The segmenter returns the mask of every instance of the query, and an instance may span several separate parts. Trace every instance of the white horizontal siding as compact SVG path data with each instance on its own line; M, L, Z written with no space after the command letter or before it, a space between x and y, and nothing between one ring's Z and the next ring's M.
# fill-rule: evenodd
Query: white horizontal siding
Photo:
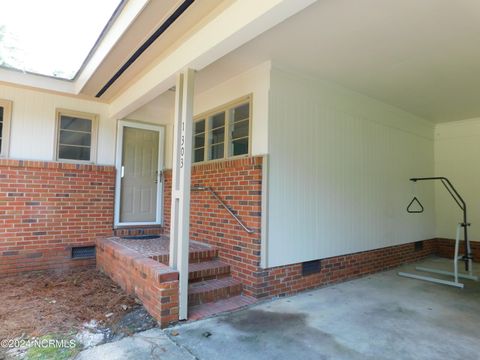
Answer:
M269 119L269 184L267 266L271 267L378 248L434 237L434 188L422 188L418 195L424 201L425 214L413 215L406 213L405 209L412 196L409 178L415 176L431 176L433 172L433 125L404 112L363 96L329 84L307 81L274 68L271 76Z

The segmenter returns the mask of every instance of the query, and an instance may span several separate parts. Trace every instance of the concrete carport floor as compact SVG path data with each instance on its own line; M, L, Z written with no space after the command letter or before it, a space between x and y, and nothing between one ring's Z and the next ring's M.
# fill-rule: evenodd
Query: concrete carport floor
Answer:
M413 271L414 265L410 264L394 270L292 296L265 302L237 312L195 322L183 324L165 330L166 335L177 345L159 355L161 359L188 357L211 360L218 359L388 359L480 359L480 283L465 280L466 289L459 289L396 276L398 270ZM448 269L452 263L446 259L430 258L420 263L424 266ZM100 357L105 360L109 358L107 353ZM98 351L101 347L89 350Z

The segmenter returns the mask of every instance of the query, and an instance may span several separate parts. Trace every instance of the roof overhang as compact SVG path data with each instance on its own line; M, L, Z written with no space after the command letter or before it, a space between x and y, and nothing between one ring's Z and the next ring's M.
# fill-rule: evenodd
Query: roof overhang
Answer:
M114 118L122 118L150 101L170 88L175 85L175 75L188 67L199 71L222 57L315 2L317 0L263 0L259 2L255 0L238 0L229 2L229 6L224 7L206 21L187 38L180 42L169 52L157 60L151 68L132 82L110 103L110 116Z
M197 1L193 0L164 0L160 1L140 0L129 0L124 5L99 41L78 75L73 81L0 68L0 82L52 92L92 99L99 101L110 103L110 113L112 117L120 118L135 110L174 85L176 74L186 68L200 70L311 4L317 0L230 0ZM181 6L187 9L157 38L132 62L132 57L172 16ZM112 82L115 74L127 64L126 70ZM110 82L105 91L101 91Z
M102 37L89 58L84 65L77 77L73 80L65 80L52 77L29 73L25 73L20 71L0 68L0 81L22 86L31 87L43 90L58 92L74 95L80 94L86 83L94 73L97 68L107 56L112 49L118 42L126 31L142 11L150 0L129 0L122 8L110 26L108 30Z

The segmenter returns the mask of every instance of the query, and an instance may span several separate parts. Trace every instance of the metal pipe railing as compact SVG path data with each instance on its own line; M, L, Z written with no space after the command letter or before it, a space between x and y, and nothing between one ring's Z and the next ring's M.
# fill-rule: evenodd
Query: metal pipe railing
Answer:
M462 225L464 229L464 256L465 266L466 270L469 270L469 261L473 258L472 256L470 242L468 236L468 227L470 224L467 220L467 208L466 204L464 200L458 192L450 181L445 177L426 177L422 178L409 178L412 182L433 180L433 181L437 180L441 181L441 182L446 189L462 211L463 213L463 221Z
M205 186L195 186L191 188L194 191L209 191L213 196L225 209L247 233L252 234L250 233L254 233L254 230L247 227L239 218L225 203L211 187Z

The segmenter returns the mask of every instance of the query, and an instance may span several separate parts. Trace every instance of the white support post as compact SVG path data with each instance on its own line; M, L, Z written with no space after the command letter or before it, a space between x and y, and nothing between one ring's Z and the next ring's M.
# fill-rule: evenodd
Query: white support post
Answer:
M188 279L189 245L190 211L191 162L192 155L193 103L194 79L194 70L189 69L184 72L177 75L177 81L175 105L174 134L173 162L172 181L172 194L170 236L170 266L179 272L179 320L183 320L187 319L188 311Z

